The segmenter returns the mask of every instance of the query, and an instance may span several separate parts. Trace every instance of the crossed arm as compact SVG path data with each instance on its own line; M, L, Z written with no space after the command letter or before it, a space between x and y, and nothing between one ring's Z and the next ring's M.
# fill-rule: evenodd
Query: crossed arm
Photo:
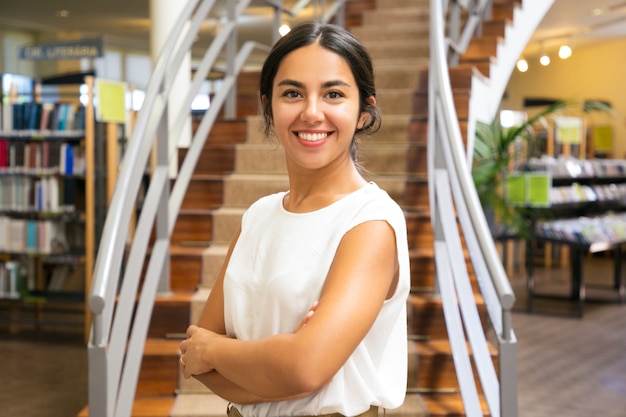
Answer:
M239 233L231 245L224 266L206 303L197 326L187 328L187 339L181 343L180 349L186 363L182 370L186 378L193 376L223 398L238 403L255 403L304 397L317 390L330 381L363 339L376 319L384 301L394 293L398 278L398 265L394 231L388 223L383 221L369 221L356 226L344 236L337 250L317 305L312 308L293 333L276 335L248 342L225 337L223 287L224 272Z

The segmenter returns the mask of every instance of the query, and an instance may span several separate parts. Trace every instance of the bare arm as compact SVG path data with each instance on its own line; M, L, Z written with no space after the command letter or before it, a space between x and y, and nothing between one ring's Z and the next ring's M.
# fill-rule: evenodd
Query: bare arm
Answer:
M208 330L216 334L225 336L226 332L225 328L224 315L223 283L225 271L240 233L240 228L236 233L230 245L222 268L206 302L198 322L198 327ZM270 401L277 401L277 398L264 398L245 390L231 381L227 379L217 371L211 371L198 374L192 376L221 397L230 401L242 404L251 403L256 403ZM314 305L295 330L296 332L305 326L315 310L318 304ZM282 398L283 399L292 399L302 397L308 395L308 393L301 393L300 395ZM191 359L184 359L186 364ZM184 375L187 364L183 368Z
M394 230L385 221L370 221L357 226L345 235L340 244L327 278L315 313L301 330L293 334L281 334L253 341L243 341L226 338L222 334L192 326L187 330L188 339L181 344L187 364L184 370L186 377L215 370L228 381L259 398L274 399L297 396L316 391L333 377L363 339L374 322L385 299L394 291L397 280L398 268Z

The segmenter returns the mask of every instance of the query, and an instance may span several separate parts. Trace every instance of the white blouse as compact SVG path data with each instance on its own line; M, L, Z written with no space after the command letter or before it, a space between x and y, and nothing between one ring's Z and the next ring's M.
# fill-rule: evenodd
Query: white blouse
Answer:
M242 219L242 229L228 265L224 281L224 308L226 330L229 336L244 340L253 340L272 335L292 333L314 302L319 299L323 285L338 246L344 234L361 223L374 220L386 220L395 230L399 267L399 281L394 295L385 301L375 322L367 335L329 384L307 397L301 399L248 405L236 405L244 417L270 417L326 414L337 412L347 416L355 416L365 411L372 405L392 409L401 405L405 397L407 377L407 327L406 304L410 283L410 274L406 226L404 214L398 205L373 182L322 209L306 213L290 213L283 208L284 192L262 197L248 209Z

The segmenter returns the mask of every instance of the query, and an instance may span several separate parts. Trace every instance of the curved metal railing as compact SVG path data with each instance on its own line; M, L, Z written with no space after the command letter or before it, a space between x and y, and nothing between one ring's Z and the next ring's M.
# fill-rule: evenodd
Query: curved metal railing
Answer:
M463 53L490 3L484 0L477 2L455 2L451 7L456 10L446 10L446 0L431 0L430 42L429 129L428 135L429 185L432 223L435 234L435 252L438 288L442 298L447 327L466 416L483 416L466 341L471 347L473 360L490 414L494 416L517 416L517 403L515 337L511 324L511 312L515 297L497 252L472 180L454 103L449 74L449 61L456 62L457 55ZM457 224L457 218L461 225L466 245L489 317L488 323L492 326L498 342L500 370L495 370L485 331L476 305ZM467 7L476 18L467 19L465 30L460 36L455 21L451 21L449 27L455 38L445 39L445 15L454 19L459 16L461 7ZM451 54L448 45L453 45Z

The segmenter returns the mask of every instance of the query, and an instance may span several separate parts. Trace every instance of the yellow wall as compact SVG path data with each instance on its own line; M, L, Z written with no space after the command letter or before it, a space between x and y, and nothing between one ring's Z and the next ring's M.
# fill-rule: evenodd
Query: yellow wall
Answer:
M526 110L532 113L532 109L523 109L523 100L527 97L572 100L579 106L585 100L608 100L618 113L612 118L597 113L589 115L586 120L589 125L609 122L613 126L614 134L613 146L615 158L626 158L626 40L615 40L600 43L596 46L573 48L573 54L569 59L561 60L554 51L551 55L552 63L547 68L540 65L537 57L528 57L529 69L525 74L515 70L511 77L502 102L502 109ZM582 114L573 110L569 110L572 115Z

